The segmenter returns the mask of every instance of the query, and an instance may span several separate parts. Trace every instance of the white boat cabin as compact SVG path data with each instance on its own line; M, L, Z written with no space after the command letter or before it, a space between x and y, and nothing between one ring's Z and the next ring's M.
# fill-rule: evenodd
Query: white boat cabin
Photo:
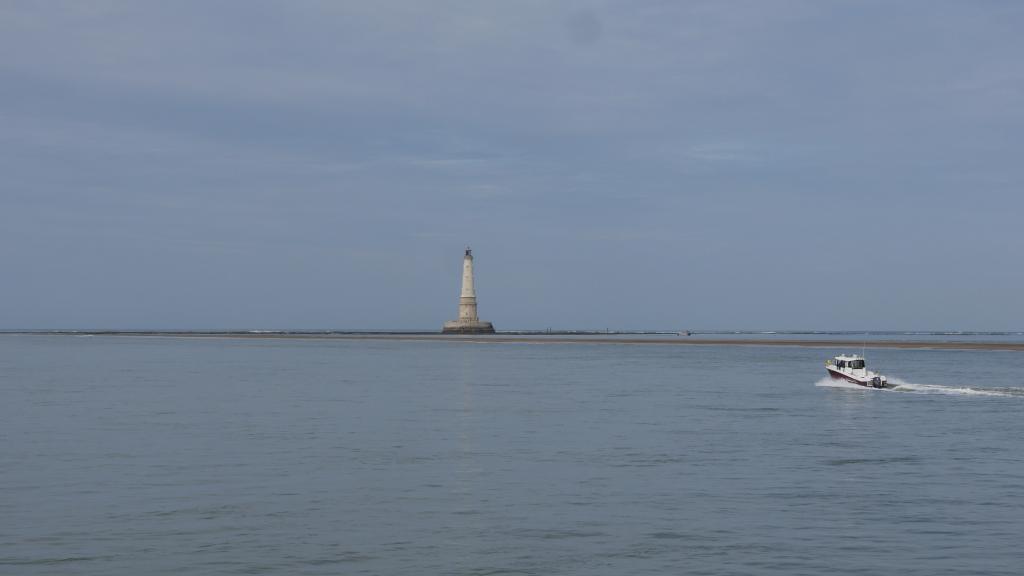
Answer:
M848 369L853 370L860 369L862 370L866 368L865 360L862 356L856 355L840 355L833 358L830 362L831 365L839 369Z

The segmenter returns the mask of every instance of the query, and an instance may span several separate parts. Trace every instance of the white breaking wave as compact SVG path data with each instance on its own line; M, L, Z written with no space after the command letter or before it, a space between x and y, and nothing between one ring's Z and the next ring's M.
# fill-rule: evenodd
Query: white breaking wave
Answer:
M814 384L819 387L838 388L865 391L914 393L921 394L934 394L964 396L1017 397L1024 397L1024 389L1018 388L996 389L989 389L966 386L959 387L945 385L910 383L897 378L890 377L888 380L892 387L883 389L868 388L842 380L835 380L825 377Z

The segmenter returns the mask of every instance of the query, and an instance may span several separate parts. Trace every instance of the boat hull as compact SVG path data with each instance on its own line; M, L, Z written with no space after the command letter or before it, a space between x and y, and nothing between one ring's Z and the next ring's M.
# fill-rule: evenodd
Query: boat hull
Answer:
M871 379L859 379L849 374L844 373L831 367L827 367L827 370L831 378L835 380L841 380L862 386L868 388L885 388L889 387L888 382L883 379L879 385L875 385Z

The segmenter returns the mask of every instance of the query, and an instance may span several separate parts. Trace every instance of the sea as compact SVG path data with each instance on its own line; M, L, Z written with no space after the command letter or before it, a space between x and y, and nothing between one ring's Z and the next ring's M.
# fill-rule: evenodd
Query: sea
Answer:
M705 346L312 339L204 338L0 334L0 575L256 574L567 575L682 574L1019 575L1024 567L1024 352L872 349L870 338L842 350L805 347ZM871 390L827 381L823 361L835 354L862 350L871 366L899 385L893 390Z

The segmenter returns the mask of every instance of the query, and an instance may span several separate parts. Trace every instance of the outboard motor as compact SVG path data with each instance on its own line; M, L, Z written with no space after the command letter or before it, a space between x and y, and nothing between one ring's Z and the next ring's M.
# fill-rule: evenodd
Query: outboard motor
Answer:
M874 388L881 388L883 387L881 379L879 376L874 376L871 381Z

